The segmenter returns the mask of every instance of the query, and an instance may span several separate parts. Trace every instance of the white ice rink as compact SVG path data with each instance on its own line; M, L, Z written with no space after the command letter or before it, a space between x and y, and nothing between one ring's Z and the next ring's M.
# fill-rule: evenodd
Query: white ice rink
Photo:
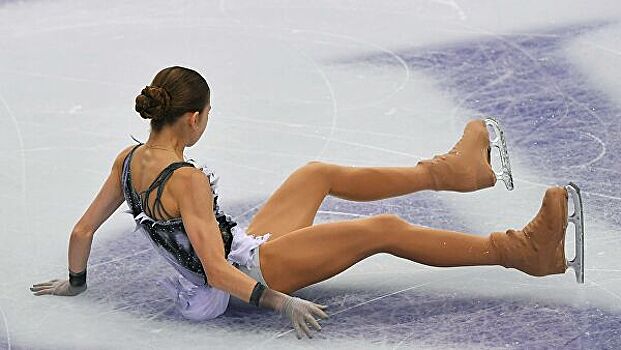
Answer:
M621 334L621 87L621 4L617 1L160 1L0 1L0 217L0 349L518 349L621 349ZM481 234L522 227L535 215L546 187L574 181L583 189L586 223L586 284L577 285L572 269L565 274L538 278L500 267L432 268L382 253L365 260L333 278L293 294L327 305L330 316L313 339L297 340L288 322L269 310L257 310L232 297L228 312L213 321L190 322L177 315L157 280L174 272L135 228L126 203L96 232L89 261L88 291L76 297L33 296L28 288L34 283L66 276L69 233L99 190L120 150L148 137L149 124L134 112L134 98L161 68L173 65L189 66L203 74L212 88L212 116L204 136L186 155L209 164L219 176L220 205L243 226L288 174L311 159L358 166L406 166L450 149L460 135L467 120L492 114L504 125L517 188L509 193L500 182L494 188L466 194L427 191L374 202L350 202L328 196L314 222L341 220L391 212L417 224ZM567 255L573 257L573 227L569 225Z

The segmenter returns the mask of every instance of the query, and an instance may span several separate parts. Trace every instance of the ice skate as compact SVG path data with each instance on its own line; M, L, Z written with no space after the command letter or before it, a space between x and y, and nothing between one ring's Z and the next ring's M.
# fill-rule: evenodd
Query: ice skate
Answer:
M579 187L571 182L566 187L569 195L572 200L574 206L574 210L573 214L569 216L569 221L574 224L575 242L575 258L568 263L568 266L574 269L578 283L584 283L584 223L582 201Z
M491 149L489 135L486 124L494 126L497 134L496 140L501 139L504 145L504 139L498 125L492 118L484 120L471 120L467 124L460 140L448 153L436 156L431 159L421 161L417 164L428 169L432 177L434 190L447 190L461 192L468 192L493 186L496 182L497 178L491 164ZM512 184L506 188L512 189ZM507 154L505 146L504 154ZM511 178L510 171L508 177Z
M491 234L490 238L492 246L498 254L501 265L507 268L514 268L534 276L541 276L564 273L570 265L576 270L576 276L579 283L583 283L584 278L583 255L577 251L583 252L583 244L582 235L576 241L576 258L571 262L566 261L564 247L566 230L568 223L568 193L572 194L572 198L576 211L571 217L576 226L576 233L578 238L578 231L582 232L582 223L581 202L578 187L571 183L565 187L552 187L546 191L538 213L522 230L518 231L510 229L505 232L496 232Z
M514 190L514 184L513 179L506 142L504 137L504 133L500 125L494 118L489 117L485 119L486 125L492 127L496 136L491 142L492 146L498 148L501 162L501 168L500 172L495 173L496 177L501 179L504 183L506 188L509 190Z

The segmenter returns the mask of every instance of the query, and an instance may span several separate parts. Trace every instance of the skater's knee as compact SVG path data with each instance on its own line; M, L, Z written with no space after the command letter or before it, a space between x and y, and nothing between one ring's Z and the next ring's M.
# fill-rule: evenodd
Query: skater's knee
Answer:
M378 225L383 229L397 229L401 228L405 225L407 225L407 221L406 221L396 214L388 213L376 215L370 218L375 221L377 225Z
M308 174L310 180L314 182L322 181L326 183L326 185L330 185L331 174L333 164L328 163L321 161L313 160L308 162L299 169Z
M309 161L300 168L304 170L304 171L316 173L322 173L326 172L326 167L327 169L328 164L321 161L313 160Z

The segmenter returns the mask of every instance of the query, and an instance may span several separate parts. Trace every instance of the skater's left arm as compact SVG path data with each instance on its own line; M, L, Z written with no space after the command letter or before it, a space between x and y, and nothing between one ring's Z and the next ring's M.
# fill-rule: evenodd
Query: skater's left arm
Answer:
M113 164L109 175L99 192L85 212L75 225L72 231L69 246L69 252L68 261L70 270L76 272L83 271L86 267L93 235L97 230L118 208L123 203L124 199L121 183L121 172L123 160L132 147L130 146L118 154Z
M95 232L116 210L123 203L124 199L121 184L121 172L123 160L132 147L130 146L122 151L116 158L114 162L110 173L96 197L73 228L70 236L68 254L68 267L70 273L74 273L85 272L93 238ZM50 294L70 296L79 294L86 289L86 284L78 287L73 286L69 283L69 279L54 279L49 281L33 285L30 289L37 295Z

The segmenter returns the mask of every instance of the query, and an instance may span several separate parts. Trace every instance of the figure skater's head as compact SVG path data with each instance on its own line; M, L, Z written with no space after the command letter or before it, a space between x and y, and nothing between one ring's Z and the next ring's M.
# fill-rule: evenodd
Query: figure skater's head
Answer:
M143 119L151 119L151 126L152 132L158 134L165 128L172 128L176 134L186 139L187 146L191 146L198 141L206 127L208 115L211 108L210 103L210 89L205 79L197 72L188 68L176 66L163 69L157 73L150 85L145 87L135 99L135 109Z

